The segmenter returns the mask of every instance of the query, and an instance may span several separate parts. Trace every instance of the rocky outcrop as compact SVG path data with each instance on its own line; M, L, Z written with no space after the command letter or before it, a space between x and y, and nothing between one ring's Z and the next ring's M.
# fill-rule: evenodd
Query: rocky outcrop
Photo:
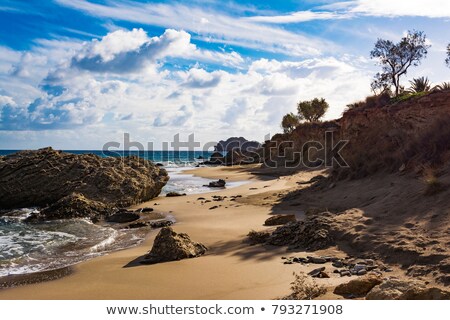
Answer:
M224 188L226 184L226 181L222 179L220 179L216 181L212 181L207 185L203 185L205 186L213 188Z
M25 221L30 222L45 220L67 219L72 218L87 218L94 222L99 220L99 219L112 213L114 209L110 206L98 201L90 200L78 193L73 193L62 198L53 204L47 207L42 210L33 212Z
M4 209L35 206L46 207L73 193L81 194L87 199L104 203L109 206L123 207L146 201L158 195L168 180L167 172L149 161L134 156L122 158L114 157L102 158L93 154L72 154L54 150L50 147L33 151L23 151L0 158L0 207Z
M246 151L253 151L261 147L260 143L256 141L250 141L246 139L243 137L231 137L226 140L220 140L216 146L215 147L215 151L223 152L227 152L238 149L245 152Z
M125 210L124 210L113 214L106 217L106 221L108 222L119 223L126 223L135 221L139 219L141 217L138 213Z
M211 156L209 160L203 162L202 164L207 165L237 165L244 164L259 163L261 158L262 152L261 143L254 141L249 141L242 137L232 137L225 141L221 141L216 145L214 153ZM227 155L224 156L222 152Z
M434 287L427 287L424 283L417 281L407 281L395 279L388 279L372 289L367 295L365 299L372 300L450 300L450 292Z
M272 233L267 241L267 244L281 246L288 245L290 249L318 250L327 248L334 244L334 239L330 231L332 213L327 212L323 212L321 213L315 213L307 214L305 221L290 222L278 228Z
M345 161L334 161L335 167L333 177L341 180L348 177L359 178L381 172L415 171L421 168L440 166L448 159L450 147L450 92L433 92L421 97L415 97L399 102L390 102L383 106L368 108L354 108L345 112L339 120L315 123L303 123L290 134L277 134L264 144L264 162L266 166L275 167L287 166L301 168L305 166L321 166L321 161L309 161L308 159L323 159L325 163L332 164L332 157L336 151L331 143L326 143L326 132L333 132L333 141L347 140L348 144L343 147L340 154ZM303 148L308 141L315 141L326 147L319 150L315 148Z
M208 165L223 165L225 161L223 154L219 152L214 152L210 157L210 159L206 161L205 161L201 164Z
M356 297L364 296L376 286L380 284L382 280L380 276L372 275L366 275L368 276L361 277L339 285L334 289L334 293L340 295L345 295L343 296L350 295Z
M295 215L291 214L287 214L289 215L276 215L266 219L264 225L267 226L283 225L288 223L291 222L296 222L296 218Z
M186 193L170 192L169 191L166 195L166 197L173 197L186 196Z
M189 258L197 257L204 254L208 249L203 244L191 241L190 237L184 233L177 233L170 227L163 227L156 237L152 248L148 255L147 254L141 263L146 264L153 264L162 262L173 261Z

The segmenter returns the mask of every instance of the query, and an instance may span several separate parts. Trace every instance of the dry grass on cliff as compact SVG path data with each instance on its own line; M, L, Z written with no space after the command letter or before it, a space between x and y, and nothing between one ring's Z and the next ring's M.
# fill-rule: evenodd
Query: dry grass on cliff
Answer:
M401 128L394 121L379 123L360 132L357 138L352 139L346 148L343 152L343 156L349 165L349 168L335 170L335 172L340 179L348 177L355 178L361 178L375 173L379 171L397 172L405 169L416 172L424 172L425 168L435 168L440 166L450 160L450 116L433 121L423 131L414 131L409 128Z

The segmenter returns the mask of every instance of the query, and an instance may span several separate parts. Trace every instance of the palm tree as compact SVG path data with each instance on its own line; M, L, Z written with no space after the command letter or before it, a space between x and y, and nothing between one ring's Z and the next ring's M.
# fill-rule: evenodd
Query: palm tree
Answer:
M431 86L429 81L427 77L422 77L418 78L415 78L411 81L409 81L411 85L411 86L408 91L408 92L413 93L428 92L431 90Z
M444 82L440 84L435 86L433 89L433 90L442 91L449 91L450 89L450 82Z

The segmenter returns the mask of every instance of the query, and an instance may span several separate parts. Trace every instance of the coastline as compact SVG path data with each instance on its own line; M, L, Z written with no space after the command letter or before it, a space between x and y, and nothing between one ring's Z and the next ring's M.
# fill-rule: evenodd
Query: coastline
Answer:
M284 264L283 257L296 256L331 256L343 259L348 254L335 245L327 249L310 252L302 251L287 251L286 246L249 245L245 240L249 231L254 230L260 231L272 228L263 225L266 219L275 214L295 214L298 219L303 219L304 213L291 203L284 203L281 199L294 190L298 189L301 184L320 174L325 174L324 170L301 171L295 174L275 177L272 171L256 170L254 166L247 167L208 167L183 171L187 173L210 179L225 178L229 181L248 180L248 183L228 189L219 189L206 193L175 197L167 197L161 196L130 208L134 209L150 206L154 207L155 211L172 215L176 218L177 223L172 226L174 231L187 233L193 241L201 242L209 248L206 254L198 258L148 265L138 263L151 248L158 230L151 231L140 245L107 254L72 266L70 275L53 280L0 290L0 299L79 299L83 300L96 299L132 299L173 300L192 299L196 300L235 299L251 300L256 299L279 299L289 294L294 271L308 273L319 266L315 264ZM325 286L328 292L319 299L345 299L333 293L333 289L338 285L357 278L357 276L341 277L332 274L330 278L316 279L318 284ZM405 273L398 265L389 264L390 271L388 277L403 278ZM205 203L197 198L212 199L213 195L227 196L223 201ZM242 195L236 201L230 201L233 195ZM327 267L327 273L333 273L333 268Z
M0 290L0 299L274 299L288 294L293 271L310 270L315 266L283 265L281 257L287 255L285 247L272 247L268 250L262 246L251 246L243 242L251 229L263 229L262 224L272 213L270 207L258 206L254 204L223 202L221 207L210 211L211 204L202 204L197 200L199 194L175 198L159 197L132 208L138 208L158 204L154 209L160 212L170 213L176 217L177 222L173 227L176 232L185 232L195 241L202 242L210 249L206 255L198 258L152 265L140 265L137 260L149 251L157 232L150 232L141 245L107 254L72 266L73 273L60 279ZM217 194L223 196L238 195L247 196L270 192L281 192L294 184L290 177L280 178L266 178L252 175L244 168L215 167L195 169L195 174L207 178L227 176L234 181L248 179L249 183L231 189L215 190L200 196L205 197ZM333 286L348 279L327 279L327 285ZM332 295L333 300L340 297ZM296 212L299 218L302 212Z

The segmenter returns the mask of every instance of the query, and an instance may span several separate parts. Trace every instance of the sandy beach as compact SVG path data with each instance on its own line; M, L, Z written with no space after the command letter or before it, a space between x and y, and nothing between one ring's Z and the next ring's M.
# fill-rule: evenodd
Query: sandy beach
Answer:
M160 197L136 207L153 206L157 212L169 213L175 216L177 223L172 226L175 231L189 234L192 239L206 245L209 249L206 255L198 258L152 265L141 265L137 261L150 250L157 231L151 232L143 243L137 247L116 252L81 263L73 267L73 273L61 279L0 290L0 299L275 299L289 294L289 284L293 279L293 272L310 271L318 265L284 265L281 257L288 255L285 247L277 247L251 246L243 241L250 230L264 230L263 222L274 213L266 200L264 205L257 205L259 196L270 194L276 195L292 188L296 181L312 178L317 172L304 172L294 176L274 177L250 174L248 169L219 167L216 168L201 168L188 172L203 177L238 181L249 180L247 184L234 188L214 191L206 194L170 198ZM202 204L198 197L209 198L213 195L229 196L234 195L243 195L238 201L229 201L229 198L217 203L213 202ZM332 287L350 279L335 276L328 279L319 279L320 283ZM287 208L275 213L292 213L301 218L303 213L294 208ZM346 255L336 249L332 248L315 254ZM329 291L323 298L340 298ZM209 209L214 205L219 205L217 209ZM251 196L257 200L250 201Z

